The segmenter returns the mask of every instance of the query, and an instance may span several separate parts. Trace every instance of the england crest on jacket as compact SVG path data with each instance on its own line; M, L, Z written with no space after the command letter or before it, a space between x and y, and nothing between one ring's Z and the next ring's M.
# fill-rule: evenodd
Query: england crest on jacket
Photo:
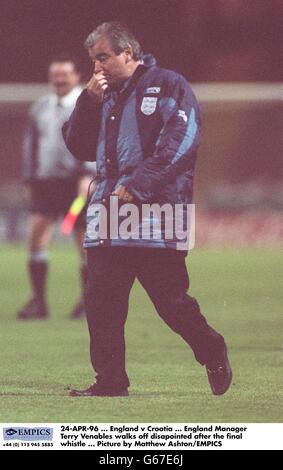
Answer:
M157 97L144 97L141 106L141 111L146 115L150 115L154 113L156 109L157 103Z

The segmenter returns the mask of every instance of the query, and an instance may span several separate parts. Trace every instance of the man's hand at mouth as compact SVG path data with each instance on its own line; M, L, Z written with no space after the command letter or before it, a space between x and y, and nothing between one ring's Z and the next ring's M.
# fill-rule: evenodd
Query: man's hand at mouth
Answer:
M97 101L101 103L103 100L105 91L108 87L108 83L103 72L98 72L100 73L95 74L95 72L89 81L86 85L86 89L87 89L89 95Z

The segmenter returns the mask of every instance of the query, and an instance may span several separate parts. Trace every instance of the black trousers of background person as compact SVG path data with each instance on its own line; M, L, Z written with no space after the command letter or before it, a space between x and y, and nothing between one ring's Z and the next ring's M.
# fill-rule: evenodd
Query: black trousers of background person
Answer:
M97 374L96 379L99 384L107 389L126 388L130 385L125 366L125 347L124 328L128 311L128 301L131 288L136 276L148 294L161 318L165 321L170 328L181 336L193 350L196 359L201 365L212 363L223 351L225 344L223 337L207 324L205 317L201 314L199 306L196 300L187 294L189 286L189 279L185 263L185 252L177 251L172 249L115 247L100 247L87 249L87 254L89 274L89 282L86 299L86 307L88 324L90 336L90 352L92 364Z

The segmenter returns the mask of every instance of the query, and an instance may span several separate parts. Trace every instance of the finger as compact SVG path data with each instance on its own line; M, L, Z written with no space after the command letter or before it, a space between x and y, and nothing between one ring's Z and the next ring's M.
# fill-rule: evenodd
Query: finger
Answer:
M112 195L119 196L119 192L116 190L115 189L112 193Z
M127 193L127 200L128 202L132 202L133 198L133 196L129 193Z
M101 77L96 79L97 84L98 83L102 83L106 82L107 84L107 81L105 77L103 76Z
M94 73L89 80L89 82L87 83L95 82L101 79L101 78L105 78L104 73L100 72L96 74Z
M105 76L104 75L104 74L100 72L101 73L94 74L96 73L93 73L89 81L96 81Z
M133 196L128 192L126 190L125 196L124 194L124 199L129 202L131 202L133 200Z
M105 75L102 73L98 73L100 74L93 74L93 75L90 79L88 83L89 84L95 84L102 81L106 81Z
M108 82L104 79L99 80L101 81L97 81L96 79L92 79L87 83L86 87L90 89L98 89L103 86L108 85Z
M119 199L123 199L125 194L125 190L126 191L124 187L122 186L120 186L114 190L113 195L119 196L118 197Z
M117 189L119 189L119 194L121 198L124 198L126 193L126 191L125 187L121 186Z
M92 74L94 75L92 76L98 80L101 78L105 78L105 75L103 71L96 73Z

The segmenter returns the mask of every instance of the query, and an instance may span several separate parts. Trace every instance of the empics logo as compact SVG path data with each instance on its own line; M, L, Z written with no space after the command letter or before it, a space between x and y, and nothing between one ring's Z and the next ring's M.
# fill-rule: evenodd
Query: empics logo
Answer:
M7 430L6 431L6 435L11 436L17 433L17 430L11 428Z
M37 427L32 428L24 427L17 427L13 428L3 428L3 440L15 440L34 441L38 441L42 440L47 441L51 441L53 437L53 428Z

